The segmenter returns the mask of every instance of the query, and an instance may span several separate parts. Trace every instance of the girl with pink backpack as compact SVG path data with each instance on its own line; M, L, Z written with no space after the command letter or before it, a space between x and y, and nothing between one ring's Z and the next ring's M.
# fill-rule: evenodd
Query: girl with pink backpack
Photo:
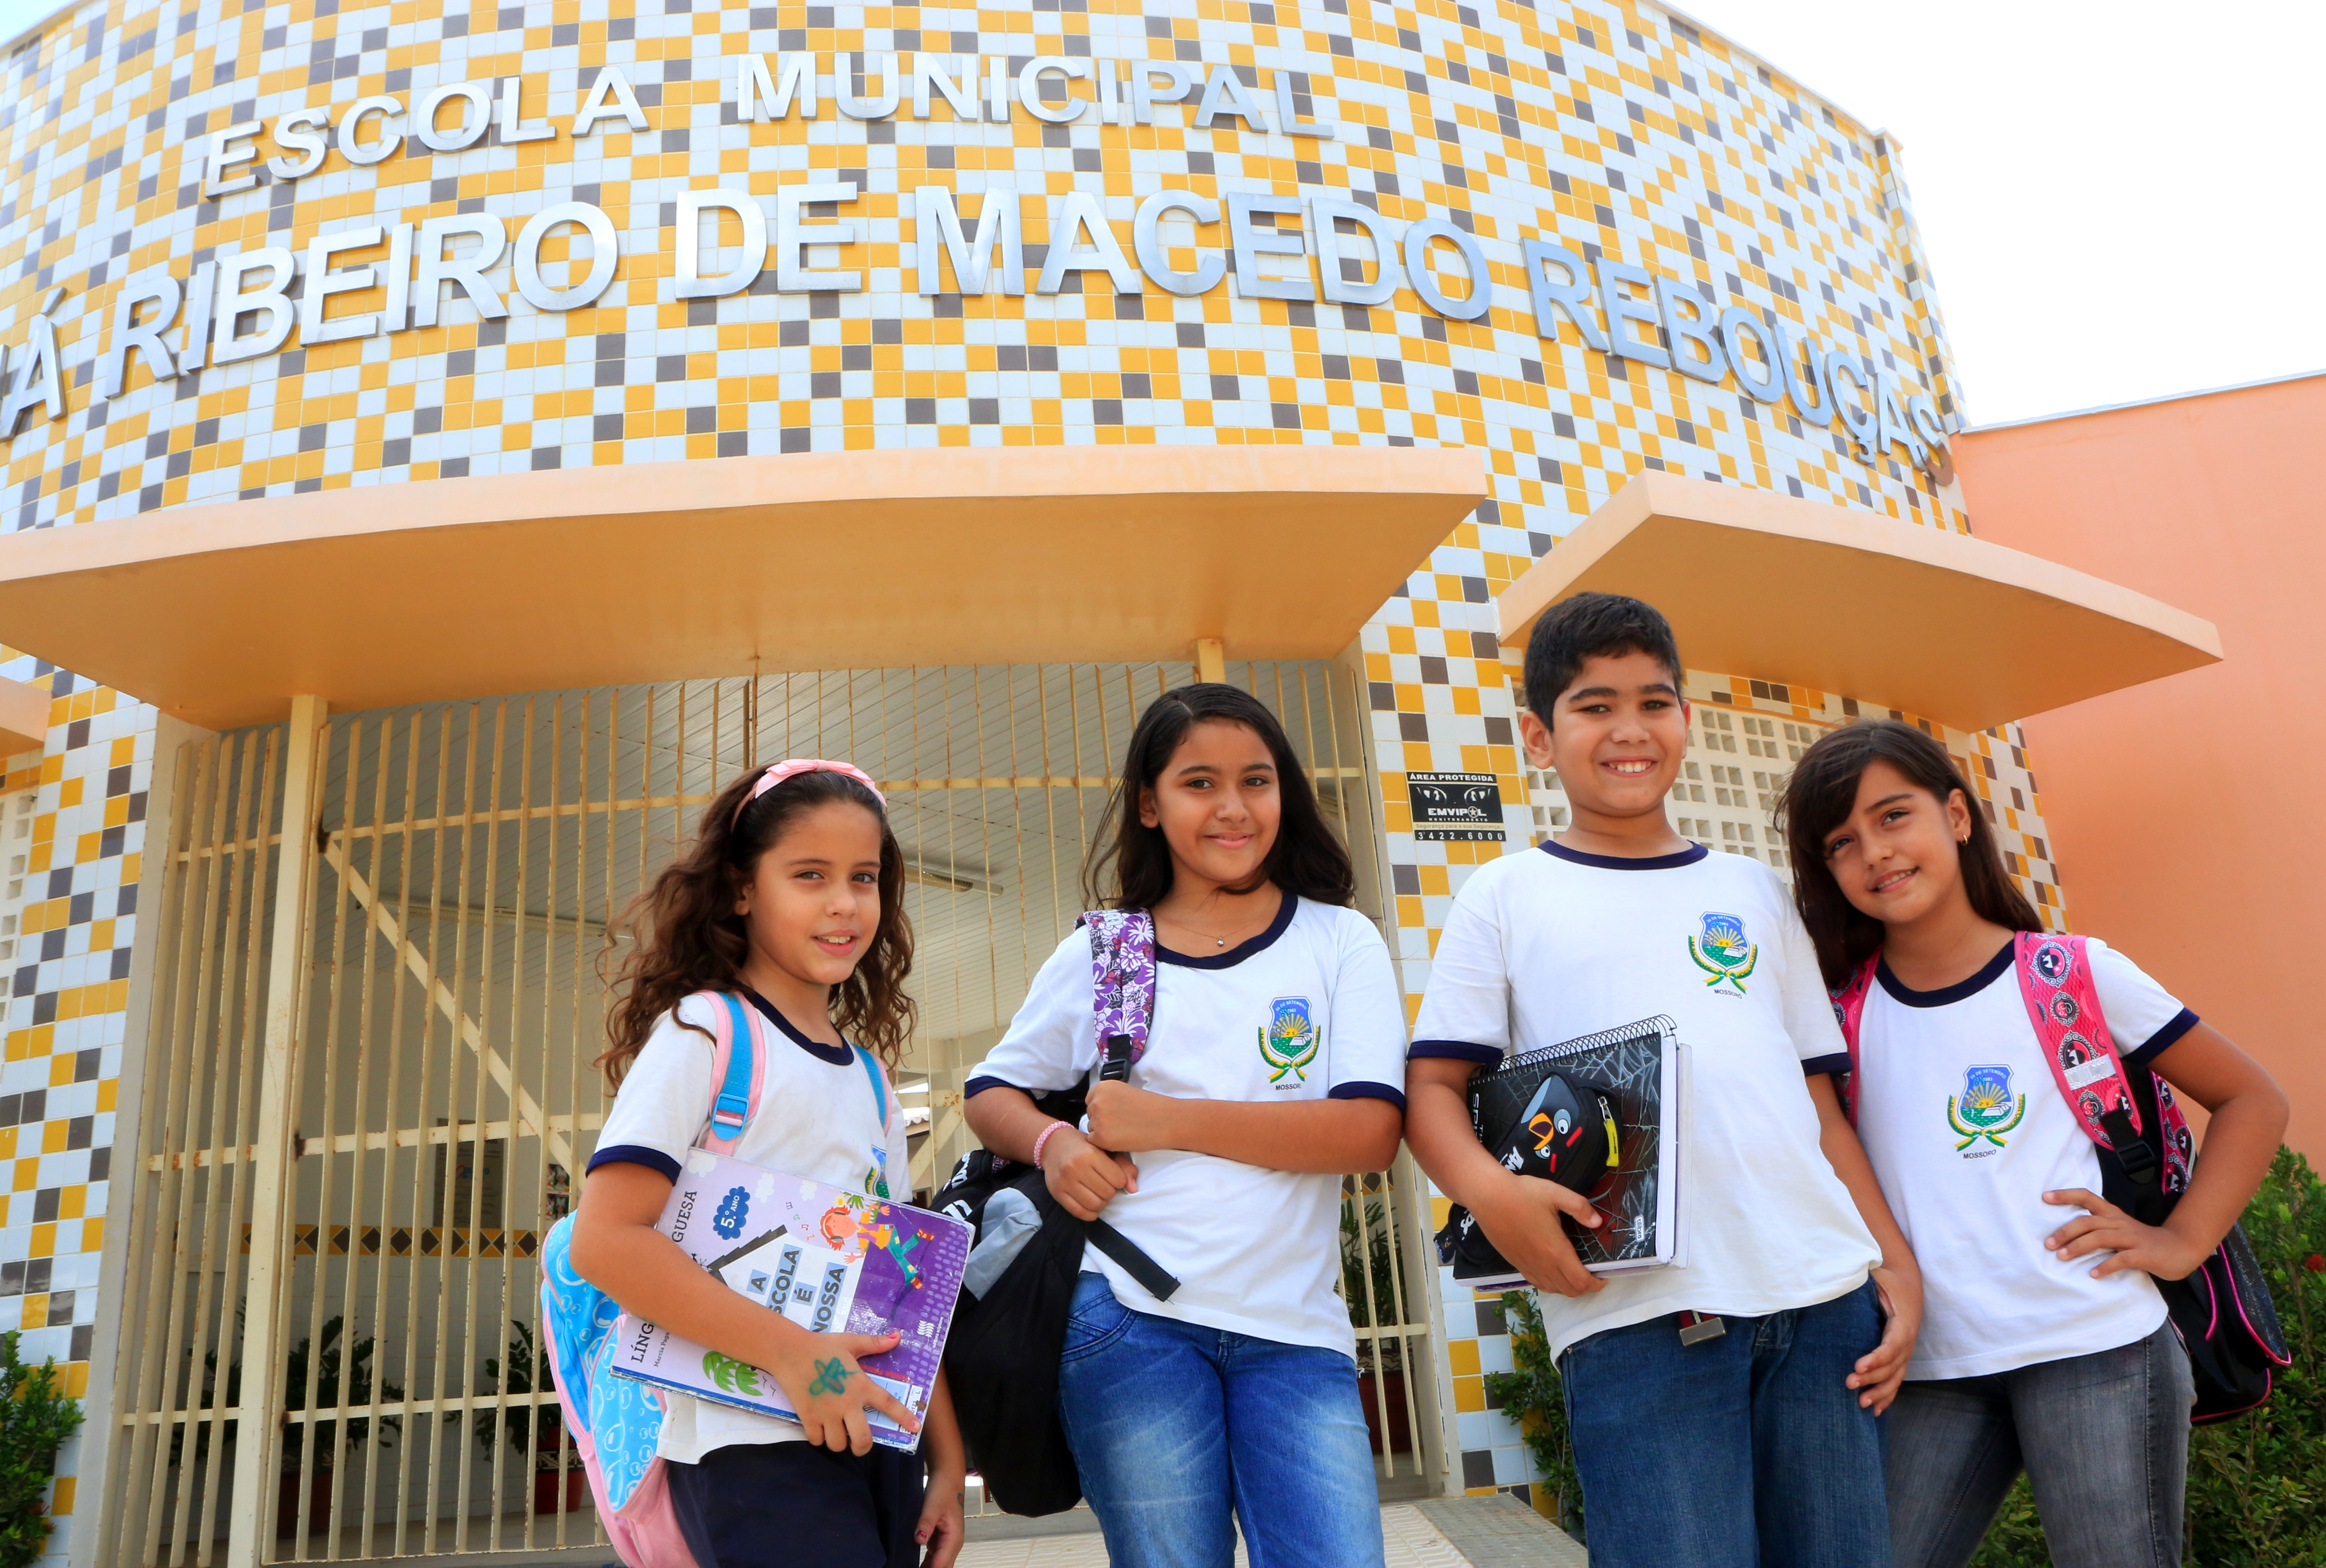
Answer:
M738 778L709 806L693 845L658 877L636 912L600 1062L615 1091L572 1221L560 1223L544 1249L544 1304L563 1402L610 1535L632 1568L950 1568L963 1543L963 1451L944 1380L937 1380L916 1454L875 1444L866 1414L877 1409L910 1432L915 1419L859 1362L895 1347L896 1337L810 1331L728 1287L656 1228L689 1153L701 1146L767 1169L878 1196L909 1192L907 1131L875 1053L893 1067L911 1030L911 932L899 903L906 865L873 781L847 763L795 759ZM609 1330L618 1308L772 1376L801 1419L792 1422L607 1376Z
M1827 733L1803 754L1789 782L1782 812L1800 908L1849 1044L1845 1098L1890 1207L1920 1261L1925 1293L1922 1330L1887 1424L1886 1485L1895 1568L1958 1568L1968 1563L2019 1472L2028 1473L2052 1563L2062 1568L2161 1568L2180 1563L2189 1427L2265 1399L2285 1349L2236 1221L2268 1169L2287 1121L2287 1101L2266 1072L2124 956L2095 938L2049 934L2005 868L1986 812L1943 746L1914 725L1884 719ZM2176 1088L2211 1112L2201 1162L2172 1097Z

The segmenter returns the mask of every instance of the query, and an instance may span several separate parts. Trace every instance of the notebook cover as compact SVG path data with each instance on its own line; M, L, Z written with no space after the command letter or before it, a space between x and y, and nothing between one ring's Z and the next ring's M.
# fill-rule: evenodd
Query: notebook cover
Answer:
M697 1150L691 1152L656 1227L729 1287L814 1331L903 1335L895 1350L860 1358L863 1369L917 1416L925 1416L954 1313L970 1243L969 1227L958 1219ZM791 1421L796 1416L773 1376L625 1313L620 1318L612 1371L626 1377L754 1413ZM919 1441L879 1412L866 1410L871 1434L882 1445L910 1451Z
M1679 1222L1681 1087L1685 1053L1678 1042L1671 1019L1657 1016L1529 1052L1474 1076L1469 1086L1474 1130L1491 1149L1506 1134L1552 1067L1611 1091L1618 1106L1620 1161L1590 1195L1605 1221L1596 1231L1566 1219L1566 1231L1586 1268L1602 1274L1684 1264L1684 1227ZM1521 1282L1515 1274L1470 1279L1456 1272L1456 1280L1479 1289Z

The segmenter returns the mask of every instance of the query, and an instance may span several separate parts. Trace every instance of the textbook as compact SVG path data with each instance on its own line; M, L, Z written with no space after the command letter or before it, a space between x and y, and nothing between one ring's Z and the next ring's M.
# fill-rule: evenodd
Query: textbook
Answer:
M1525 1159L1557 1161L1559 1144L1578 1143L1605 1119L1614 1158L1586 1168L1590 1179L1578 1186L1605 1218L1596 1231L1565 1219L1566 1232L1588 1272L1605 1275L1685 1265L1687 1248L1682 1210L1681 1126L1688 1097L1688 1053L1669 1017L1656 1016L1525 1053L1478 1072L1468 1085L1474 1127L1484 1145L1515 1171ZM1444 1261L1452 1265L1456 1283L1484 1291L1525 1283L1457 1205L1438 1239Z
M902 1335L895 1350L860 1358L863 1370L919 1417L925 1417L954 1313L970 1241L969 1227L957 1219L697 1150L689 1155L656 1227L700 1265L734 1290L812 1331ZM624 1377L758 1414L792 1421L796 1414L772 1375L625 1313L617 1323L612 1370ZM866 1410L875 1442L909 1451L919 1442L880 1412Z

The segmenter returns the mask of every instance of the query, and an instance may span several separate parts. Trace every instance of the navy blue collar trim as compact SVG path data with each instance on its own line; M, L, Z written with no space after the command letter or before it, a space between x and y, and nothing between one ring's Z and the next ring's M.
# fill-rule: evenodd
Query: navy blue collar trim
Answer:
M1232 948L1209 956L1191 956L1157 946L1156 957L1158 963L1199 969L1225 969L1270 947L1288 929L1300 901L1296 894L1279 890L1279 908L1267 929Z
M846 1065L853 1061L854 1052L851 1046L844 1044L835 1046L814 1041L803 1033L769 1002L750 987L739 984L739 990L764 1017L800 1048L821 1060L836 1065Z
M1685 851L1651 857L1626 857L1605 855L1577 851L1547 839L1537 847L1555 858L1585 866L1620 871L1651 871L1679 868L1695 863L1706 858L1710 852L1703 845L1691 844Z
M1904 1006L1936 1009L1973 997L2009 971L2013 963L2016 940L2007 943L1977 972L1963 980L1944 987L1926 991L1909 988L1893 974L1884 957L1877 966L1877 978L1886 994Z

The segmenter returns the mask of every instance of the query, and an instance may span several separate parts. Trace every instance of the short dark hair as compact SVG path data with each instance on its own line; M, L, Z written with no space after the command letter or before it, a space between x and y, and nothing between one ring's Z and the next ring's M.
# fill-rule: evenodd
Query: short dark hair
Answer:
M1641 600L1623 595L1586 591L1549 606L1538 619L1529 637L1523 671L1528 706L1547 727L1552 725L1556 699L1571 686L1584 663L1590 658L1644 652L1658 659L1670 672L1675 689L1682 683L1682 667L1671 626L1661 613Z
M1969 835L1958 855L1963 884L1972 908L1982 919L2014 931L2041 931L2042 920L2005 865L1995 833L1976 791L1942 744L1913 724L1883 718L1852 723L1821 736L1802 756L1789 779L1778 819L1794 863L1794 896L1829 989L1840 989L1883 945L1884 926L1849 903L1826 860L1825 839L1854 809L1862 775L1875 761L1889 762L1911 783L1942 804L1958 789L1969 808Z
M1348 905L1354 900L1355 880L1352 859L1318 809L1311 786L1280 721L1261 700L1240 688L1218 683L1195 683L1167 691L1144 710L1129 741L1119 781L1084 867L1084 894L1093 906L1149 910L1171 891L1175 872L1162 828L1146 826L1140 818L1142 792L1156 784L1186 733L1201 721L1239 723L1253 731L1269 749L1276 770L1281 810L1275 841L1247 892L1263 881L1272 882L1285 893L1327 904Z

